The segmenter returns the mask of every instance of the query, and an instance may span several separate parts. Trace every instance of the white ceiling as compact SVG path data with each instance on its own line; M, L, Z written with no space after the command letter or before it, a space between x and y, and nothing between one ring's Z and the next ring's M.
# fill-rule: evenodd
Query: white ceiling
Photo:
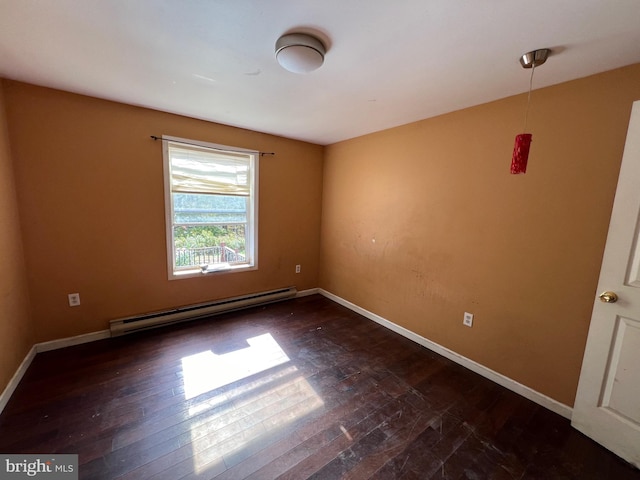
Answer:
M522 68L517 59L529 50L551 47L553 56L535 72L534 89L640 62L640 0L139 0L0 0L0 76L12 79L312 142L323 145L527 91L530 71ZM280 35L294 31L314 32L329 46L323 67L304 76L285 71L275 62L274 45Z

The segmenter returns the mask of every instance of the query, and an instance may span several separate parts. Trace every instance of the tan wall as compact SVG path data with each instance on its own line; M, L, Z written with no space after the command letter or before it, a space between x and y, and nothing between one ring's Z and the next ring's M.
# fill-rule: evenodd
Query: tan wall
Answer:
M632 102L640 97L640 65L636 65L533 92L529 124L533 139L527 175L513 176L509 172L514 137L521 128L527 95L521 95L328 146L325 154L320 287L566 404L573 404ZM461 325L464 311L475 314L473 329Z
M207 122L14 82L6 82L5 94L23 231L33 315L38 342L106 329L110 319L177 306L293 285L300 290L317 286L323 147ZM275 153L261 158L259 193L259 270L169 281L167 275L162 157L161 143L150 139L150 135L164 134ZM74 308L68 306L67 293L80 292L82 305ZM302 264L302 274L295 275L295 264Z
M32 346L33 340L31 320L29 314L28 292L25 271L25 266L13 169L5 113L5 101L0 80L0 258L2 258L2 274L0 274L0 394L5 387Z

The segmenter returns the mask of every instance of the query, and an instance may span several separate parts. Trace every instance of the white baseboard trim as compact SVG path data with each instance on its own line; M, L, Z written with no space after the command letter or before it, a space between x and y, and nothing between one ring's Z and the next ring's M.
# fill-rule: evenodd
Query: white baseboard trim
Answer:
M18 385L24 375L35 357L36 353L35 345L29 351L21 363L13 376L5 388L0 396L0 414L1 414Z
M296 298L307 296L320 293L320 289L318 288L314 288L310 289L304 290L297 292L297 293L295 297Z
M64 338L35 344L34 346L36 353L40 353L72 346L95 341L111 337L110 330L107 329L71 337Z
M318 293L383 326L460 365L530 400L568 419L572 417L572 407L568 406L510 378L505 376L455 352L394 323L389 321L382 317L356 305L323 289L319 289Z
M39 353L49 351L90 342L111 337L109 329L86 334L40 343L33 345L0 396L0 412L1 414L8 402L38 352Z

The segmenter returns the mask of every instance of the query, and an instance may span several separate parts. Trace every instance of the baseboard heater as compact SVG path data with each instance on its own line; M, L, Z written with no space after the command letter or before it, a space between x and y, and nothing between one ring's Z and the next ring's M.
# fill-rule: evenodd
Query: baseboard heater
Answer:
M280 289L223 299L206 303L175 308L170 310L139 315L110 321L111 336L118 336L182 322L213 315L278 301L296 296L297 291L294 286Z

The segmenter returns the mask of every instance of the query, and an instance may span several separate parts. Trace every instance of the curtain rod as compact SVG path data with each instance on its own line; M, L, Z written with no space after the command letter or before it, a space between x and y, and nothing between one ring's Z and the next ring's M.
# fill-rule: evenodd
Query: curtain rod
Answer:
M205 146L200 144L172 139L171 140L160 137L151 134L150 138L154 140L169 141L177 143L207 148L223 152L248 153L246 150L222 149L218 148ZM258 151L260 156L269 155L275 155L275 152L262 152Z

